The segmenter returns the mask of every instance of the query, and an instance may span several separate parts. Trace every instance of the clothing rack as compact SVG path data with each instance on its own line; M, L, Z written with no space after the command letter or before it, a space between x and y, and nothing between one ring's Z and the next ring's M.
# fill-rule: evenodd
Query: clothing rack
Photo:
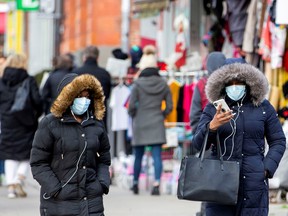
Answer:
M195 71L176 71L178 72L172 71L159 71L159 74L162 76L179 77L186 76L203 76L208 74L209 73L205 70L197 70Z
M188 122L165 122L165 126L167 127L178 126L190 126L190 123Z

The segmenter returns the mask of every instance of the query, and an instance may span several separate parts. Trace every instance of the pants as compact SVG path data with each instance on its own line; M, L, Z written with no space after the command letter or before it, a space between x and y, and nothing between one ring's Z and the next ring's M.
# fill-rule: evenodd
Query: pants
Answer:
M154 175L155 182L161 183L160 182L162 171L162 159L161 155L162 149L162 144L156 145L151 145L152 149L152 155L154 168L154 172L155 176ZM134 176L133 181L134 183L138 183L139 176L141 171L142 159L144 154L145 148L145 146L138 146L134 147L135 160L134 163Z
M5 161L5 173L6 181L7 185L16 184L21 184L21 179L19 179L19 176L22 176L22 178L27 176L27 171L30 165L29 164L29 160L25 161L6 160Z
M4 166L4 160L0 160L0 175L5 173Z

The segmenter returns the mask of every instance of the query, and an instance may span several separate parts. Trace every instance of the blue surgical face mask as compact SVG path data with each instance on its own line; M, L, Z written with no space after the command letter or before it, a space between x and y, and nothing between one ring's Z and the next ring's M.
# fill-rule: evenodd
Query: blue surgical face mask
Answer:
M227 86L225 89L228 96L230 98L235 101L237 101L241 99L244 95L246 91L246 89L245 85L230 85L232 86Z
M70 107L73 113L77 115L81 115L86 112L90 104L91 100L85 97L81 97L79 98L75 98L73 102L73 105Z

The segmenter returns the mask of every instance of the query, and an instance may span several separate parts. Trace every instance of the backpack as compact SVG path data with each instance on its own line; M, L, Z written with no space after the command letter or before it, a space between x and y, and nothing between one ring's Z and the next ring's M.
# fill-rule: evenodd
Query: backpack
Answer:
M15 95L14 101L11 107L10 112L11 113L15 113L23 111L30 105L30 87L29 78L30 77L26 78L18 88Z

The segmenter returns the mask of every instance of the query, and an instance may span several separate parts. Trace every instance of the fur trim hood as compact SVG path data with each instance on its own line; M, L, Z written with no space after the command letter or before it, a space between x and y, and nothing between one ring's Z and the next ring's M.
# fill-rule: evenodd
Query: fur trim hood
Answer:
M205 92L207 97L210 102L212 102L221 98L224 98L226 94L224 88L225 88L225 84L232 80L236 79L242 81L244 81L250 90L251 101L255 106L259 106L261 102L265 99L266 95L267 95L269 86L267 78L265 76L260 70L253 66L248 64L234 63L235 64L226 65L218 69L213 73L209 77L206 84L205 88Z
M94 109L93 109L95 117L99 120L102 120L104 116L105 110L104 99L105 97L102 88L101 83L93 76L88 74L84 74L82 75L76 76L74 79L63 88L54 102L51 107L51 112L54 116L58 117L62 117L63 115L66 111L72 104L75 98L84 90L90 90L92 94L91 103L95 104L93 105Z

